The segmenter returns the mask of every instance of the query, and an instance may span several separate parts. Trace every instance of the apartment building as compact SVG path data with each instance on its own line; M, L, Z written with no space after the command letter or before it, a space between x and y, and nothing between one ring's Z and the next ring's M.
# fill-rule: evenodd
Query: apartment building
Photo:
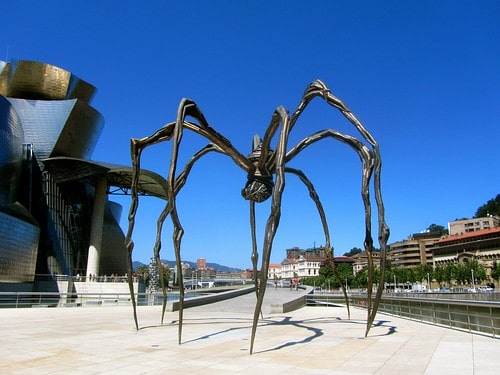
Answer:
M441 234L437 232L424 232L422 233L416 233L409 236L407 240L403 241L395 242L389 245L390 250L389 250L388 255L394 267L400 267L407 268L419 266L419 265L432 264L433 260L432 248L435 242L436 242L441 238Z
M361 271L368 266L368 255L366 251L363 251L363 252L356 254L351 257L354 262L353 263L353 274L355 275L359 272ZM380 261L380 252L374 252L376 251L372 252L372 256L374 264L378 265Z
M448 223L449 235L457 235L498 227L500 224L500 218L496 216L489 216L487 217L474 218L470 219L456 220Z

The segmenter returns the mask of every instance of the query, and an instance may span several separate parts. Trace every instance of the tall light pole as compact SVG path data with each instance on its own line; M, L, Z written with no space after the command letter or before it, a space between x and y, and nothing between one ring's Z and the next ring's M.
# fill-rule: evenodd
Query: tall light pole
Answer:
M428 287L428 292L432 291L431 290L430 285L430 276L428 271L427 276L428 285L427 289Z
M475 270L471 269L472 281L472 288L474 292L475 290L475 286L474 275L474 271Z

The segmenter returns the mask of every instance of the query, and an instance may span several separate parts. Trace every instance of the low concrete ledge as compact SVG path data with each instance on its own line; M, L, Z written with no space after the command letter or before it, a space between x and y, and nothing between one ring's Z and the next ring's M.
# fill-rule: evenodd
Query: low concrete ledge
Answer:
M297 297L289 301L283 303L277 304L271 304L271 313L285 313L296 310L305 306L306 304L306 294L312 294L314 290L311 286L299 286L300 289L304 290L304 293Z
M183 307L186 308L204 305L232 298L253 292L255 289L254 285L249 287L241 288L218 293L214 293L202 296L195 297L189 298L184 300ZM170 302L167 302L166 311L170 312L179 310L179 301L174 301Z

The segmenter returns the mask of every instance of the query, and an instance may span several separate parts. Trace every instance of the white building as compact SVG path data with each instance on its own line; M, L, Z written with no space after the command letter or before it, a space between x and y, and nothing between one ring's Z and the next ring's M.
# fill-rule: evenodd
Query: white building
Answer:
M276 263L272 263L270 264L269 265L268 276L268 280L279 280L282 278L281 265L282 264Z

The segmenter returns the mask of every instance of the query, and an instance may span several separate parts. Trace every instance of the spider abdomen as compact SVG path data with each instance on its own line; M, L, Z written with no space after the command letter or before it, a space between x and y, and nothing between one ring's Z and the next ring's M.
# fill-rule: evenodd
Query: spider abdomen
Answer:
M244 199L252 201L258 203L262 202L268 199L271 195L274 187L274 183L271 175L267 176L263 176L249 175L247 182L241 193Z

